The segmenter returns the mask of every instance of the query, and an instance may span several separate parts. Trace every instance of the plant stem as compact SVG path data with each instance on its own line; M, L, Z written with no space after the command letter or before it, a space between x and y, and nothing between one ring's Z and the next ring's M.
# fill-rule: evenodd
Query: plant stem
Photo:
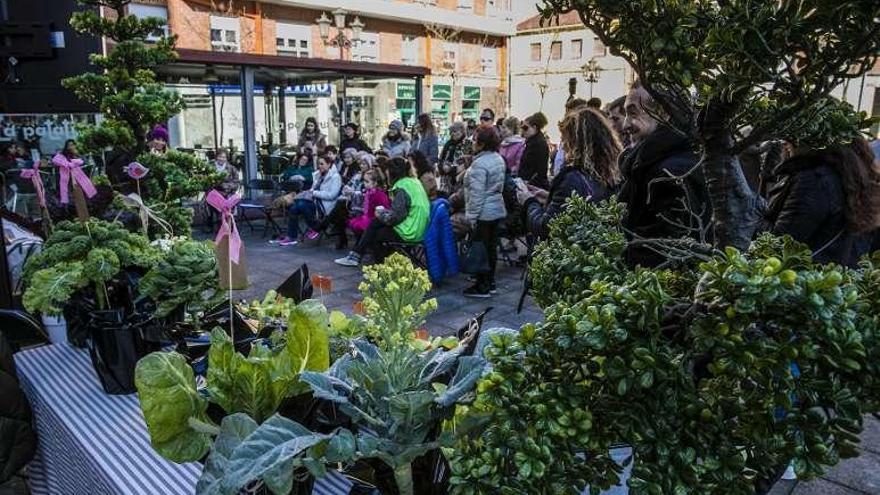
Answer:
M195 417L188 417L187 423L192 429L198 432L208 434L214 436L219 435L220 431L218 427L214 425L201 420Z
M410 463L405 464L394 468L394 475L398 490L400 495L414 495L413 487L412 468Z

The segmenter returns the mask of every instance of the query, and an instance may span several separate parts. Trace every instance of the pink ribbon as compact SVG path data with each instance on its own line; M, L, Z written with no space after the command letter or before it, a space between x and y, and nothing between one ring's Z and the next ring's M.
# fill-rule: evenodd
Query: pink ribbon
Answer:
M83 160L79 159L68 160L63 154L59 153L53 157L52 162L59 167L60 180L59 182L60 202L63 204L69 204L69 186L71 175L76 183L81 187L86 197L91 198L97 194L97 191L88 177L82 170Z
M39 170L40 165L40 161L34 161L32 168L25 169L21 170L20 175L22 178L31 180L39 201L40 207L46 208L46 201L43 183Z
M242 241L234 221L233 208L240 202L241 198L237 193L225 198L221 193L216 190L210 190L205 201L221 214L221 224L214 242L219 244L224 237L228 235L229 241L229 254L230 260L234 263L238 265Z

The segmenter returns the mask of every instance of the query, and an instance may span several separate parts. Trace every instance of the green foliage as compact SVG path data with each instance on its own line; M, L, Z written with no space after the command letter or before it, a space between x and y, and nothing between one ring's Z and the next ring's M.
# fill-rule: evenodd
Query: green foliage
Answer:
M824 146L839 142L848 142L864 128L864 116L858 117L852 108L829 97L830 92L847 80L860 77L874 66L880 52L880 29L876 20L880 14L878 3L859 0L835 1L824 0L764 2L676 2L596 0L544 0L539 8L546 19L566 12L577 11L586 25L615 53L625 58L638 72L639 77L667 112L673 125L705 145L714 129L697 120L697 115L714 118L722 114L706 115L723 108L722 122L713 122L736 131L736 143L729 143L737 152L771 137ZM751 131L747 138L740 132L748 127ZM691 90L695 90L697 99L690 98Z
M88 125L80 127L79 150L86 153L98 153L108 147L124 149L136 155L144 151L147 133L152 125L166 121L184 108L182 97L157 82L153 67L175 60L174 43L176 38L163 36L147 45L146 38L165 24L160 18L141 19L125 13L126 1L106 0L80 0L81 4L88 6L104 6L116 11L115 18L102 17L96 9L75 12L70 19L71 26L80 33L109 38L114 41L113 49L107 55L93 54L90 61L102 72L82 74L62 80L63 87L71 90L82 100L97 107L104 117L104 121L94 126Z
M96 286L99 301L103 294L101 288L124 268L138 267L148 269L158 262L159 254L148 242L144 236L129 232L120 224L91 219L86 223L66 221L57 224L52 234L46 242L43 251L29 258L25 266L23 277L26 290L23 299L24 305L29 311L50 314L58 314L73 293L90 285Z
M384 347L397 345L401 343L414 341L413 332L424 324L426 316L437 308L436 299L425 300L425 296L431 288L431 283L426 271L414 267L409 259L399 253L395 253L388 257L384 263L364 267L364 281L360 284L359 289L363 295L363 306L366 318L355 319L363 328L363 334L370 336Z
M230 337L219 327L211 332L211 346L208 354L207 401L218 405L229 414L244 413L258 423L267 419L278 407L282 400L308 391L308 386L299 380L302 372L327 370L329 363L328 336L329 317L325 308L319 302L312 300L290 307L287 330L268 346L264 343L255 343L247 356L236 351ZM157 379L137 381L138 392L154 444L169 436L169 431L180 431L204 423L204 418L177 409L168 402L174 396L157 389L166 386ZM142 372L158 376L180 375L174 366L183 358L174 353L152 353L138 363L138 369L150 367ZM196 461L204 455L205 449L180 450L172 448L166 451L156 448L160 454L177 462ZM194 388L195 384L191 374L178 380ZM143 407L145 397L154 397L150 408ZM206 428L195 428L200 431L210 431L210 425ZM172 408L174 414L165 411Z
M150 169L149 174L140 182L144 198L168 203L177 202L182 199L191 198L219 183L224 178L224 174L218 174L213 166L205 160L193 155L171 150L162 155L144 153L138 157L138 162Z
M193 371L184 357L175 353L165 353L155 352L138 361L135 377L136 388L140 391L139 399L151 436L151 442L154 449L164 457L175 462L186 462L202 458L211 446L211 436L203 431L193 428L191 419L205 424L209 421L206 413L208 402L196 389Z
M218 271L212 243L205 241L184 240L176 241L164 254L162 260L148 272L139 282L139 292L157 303L156 316L164 317L181 307L196 312L211 306L218 301L219 289Z
M539 248L534 264L546 291L555 272L588 273L584 280L554 290L557 301L546 308L544 324L525 326L517 337L497 337L489 349L492 371L479 382L477 398L462 420L484 427L482 434L461 434L451 461L455 493L547 494L580 493L587 484L595 491L616 484L619 468L607 454L618 443L634 447L630 492L634 495L662 493L752 494L792 459L800 478L816 477L841 458L854 456L863 414L878 411L878 329L879 257L864 260L858 272L813 263L808 249L788 238L760 237L745 254L731 248L691 271L625 270L602 246L614 244L600 226L594 239L578 233L573 218L588 218L584 225L594 225L599 210L613 211L613 205L589 207L575 203L559 220L549 242L558 249Z

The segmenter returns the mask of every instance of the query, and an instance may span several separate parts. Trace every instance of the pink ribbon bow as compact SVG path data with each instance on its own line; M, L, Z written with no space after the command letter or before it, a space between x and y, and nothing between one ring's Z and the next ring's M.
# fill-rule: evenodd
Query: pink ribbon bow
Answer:
M126 168L126 174L133 179L138 180L144 177L148 173L149 169L138 162L131 162Z
M225 235L229 237L229 254L230 260L234 263L238 265L242 241L234 221L233 208L240 202L241 198L237 193L225 198L221 193L216 190L211 190L208 194L206 199L208 204L221 213L221 224L214 242L219 244Z
M24 179L30 179L37 195L40 206L46 209L46 201L43 183L39 170L40 165L40 161L34 161L32 168L22 169L19 175Z
M83 160L79 159L68 160L63 154L60 153L53 156L52 163L59 167L60 180L59 182L60 202L63 204L69 204L69 186L71 175L76 183L80 186L87 198L93 198L98 192L88 177L82 170Z

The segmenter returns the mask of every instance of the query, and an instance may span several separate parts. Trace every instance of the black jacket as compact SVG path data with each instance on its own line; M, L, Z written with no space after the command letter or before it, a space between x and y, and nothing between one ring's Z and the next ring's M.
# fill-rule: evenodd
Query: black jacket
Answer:
M37 437L31 425L31 411L29 403L19 386L12 357L12 351L1 330L0 333L0 484L10 478L30 461L35 451L37 443Z
M373 153L371 149L366 143L359 135L355 135L353 138L349 138L343 137L340 143L339 147L339 151L340 155L344 150L351 148L357 151L365 151L369 153Z
M855 267L860 257L870 251L871 235L854 234L847 231L845 196L842 180L833 163L829 162L827 157L819 152L794 157L781 164L775 171L777 181L769 192L769 203L765 218L766 222L765 229L776 235L788 235L800 242L807 244L814 253L814 260L823 263L833 262L845 266Z
M553 180L549 190L549 194L546 206L542 207L535 197L528 200L525 205L527 230L541 238L545 238L549 235L548 223L564 210L565 202L573 195L584 197L590 197L592 202L600 202L607 199L612 195L612 191L590 177L587 173L572 167L565 167Z
M540 132L527 139L521 160L518 176L532 185L547 190L550 188L548 177L549 149L545 136Z
M624 182L619 195L619 200L627 205L622 225L629 231L643 238L680 238L695 234L691 229L699 227L699 223L691 212L701 218L704 226L708 226L711 214L704 178L701 170L691 170L698 165L698 157L688 140L668 128L661 127L620 157L620 161ZM663 257L642 246L632 246L627 249L627 261L631 266L640 265L647 267L656 266L665 261ZM681 177L687 175L682 181L670 177ZM687 229L675 224L685 225Z

